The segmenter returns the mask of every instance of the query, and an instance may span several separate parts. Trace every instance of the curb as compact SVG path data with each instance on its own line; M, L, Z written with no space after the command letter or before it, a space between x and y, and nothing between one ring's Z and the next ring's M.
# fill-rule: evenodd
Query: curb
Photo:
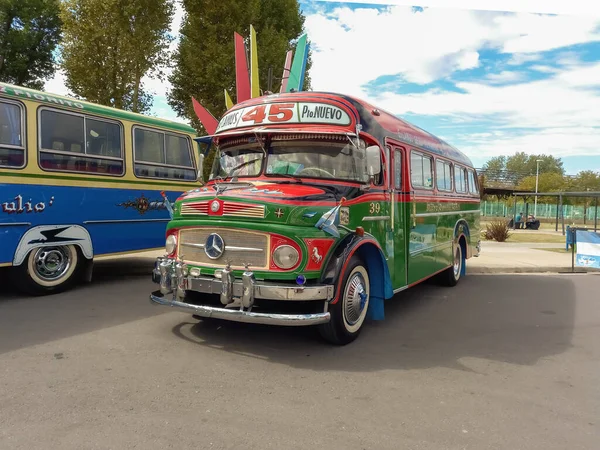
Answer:
M573 269L570 266L566 267L521 267L515 268L493 267L467 267L467 275L484 274L524 274L547 273L571 273ZM573 273L600 273L600 270L592 268L575 267Z

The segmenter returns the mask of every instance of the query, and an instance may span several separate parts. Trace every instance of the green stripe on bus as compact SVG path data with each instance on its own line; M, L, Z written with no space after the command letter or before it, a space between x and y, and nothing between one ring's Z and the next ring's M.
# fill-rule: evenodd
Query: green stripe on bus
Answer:
M127 184L131 185L136 184L153 185L159 188L162 186L176 187L181 188L186 191L201 186L199 185L195 185L193 181L188 184L181 184L165 181L158 179L154 181L146 181L139 179L134 180L112 177L103 178L83 177L66 176L64 175L29 174L16 172L0 172L0 177L16 177L40 179L54 179L76 181L85 181L105 183Z

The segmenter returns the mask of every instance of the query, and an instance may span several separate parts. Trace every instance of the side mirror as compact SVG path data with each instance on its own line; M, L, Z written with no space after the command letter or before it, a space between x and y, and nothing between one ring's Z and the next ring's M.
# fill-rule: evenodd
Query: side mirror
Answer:
M374 145L366 148L366 156L367 172L369 177L373 177L377 175L381 172L381 158L380 149L378 145Z

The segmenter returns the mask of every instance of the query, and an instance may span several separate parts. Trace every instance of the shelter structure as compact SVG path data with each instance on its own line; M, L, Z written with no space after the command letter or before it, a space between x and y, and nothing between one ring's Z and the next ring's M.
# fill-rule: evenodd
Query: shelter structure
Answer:
M558 231L559 219L562 225L562 235L565 236L565 223L563 207L563 199L570 197L587 197L596 199L595 200L594 229L595 233L598 229L598 206L600 195L600 191L568 192L556 192L544 193L540 192L536 193L526 192L513 192L514 200L514 211L513 218L515 218L517 214L517 197L558 197L558 205L556 214L555 231ZM513 229L516 227L515 220L513 220Z

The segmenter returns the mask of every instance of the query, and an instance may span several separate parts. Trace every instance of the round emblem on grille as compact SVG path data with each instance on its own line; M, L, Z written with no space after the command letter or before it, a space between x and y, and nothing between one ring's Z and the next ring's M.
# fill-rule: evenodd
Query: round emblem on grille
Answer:
M216 200L215 200L211 203L210 207L212 212L217 212L219 210L219 206L220 206L218 201Z
M211 259L216 259L220 258L223 254L225 249L225 244L223 238L219 234L215 233L211 233L207 238L205 243L204 250L206 255Z

